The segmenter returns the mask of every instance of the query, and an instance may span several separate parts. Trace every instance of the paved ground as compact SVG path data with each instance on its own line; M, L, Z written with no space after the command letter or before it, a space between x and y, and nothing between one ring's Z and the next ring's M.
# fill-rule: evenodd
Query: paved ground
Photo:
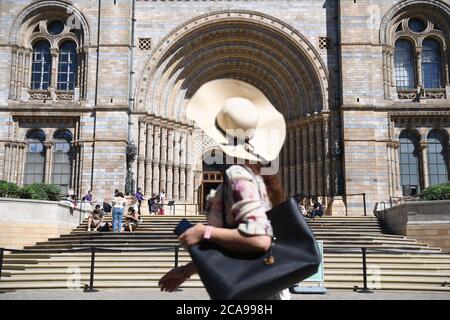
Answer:
M0 293L0 300L98 300L193 300L205 300L209 299L205 290L201 289L187 289L171 293L161 292L157 289L115 290L106 290L90 293L85 293L80 290L24 290L13 292ZM378 291L371 294L365 294L348 291L333 290L325 294L292 294L292 300L450 300L450 293L412 292Z

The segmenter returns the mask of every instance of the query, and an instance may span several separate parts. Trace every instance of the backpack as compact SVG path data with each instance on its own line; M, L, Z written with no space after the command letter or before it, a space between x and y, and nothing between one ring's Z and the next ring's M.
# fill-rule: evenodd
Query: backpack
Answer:
M103 202L103 211L106 213L110 213L112 209L111 205L109 203L105 202Z

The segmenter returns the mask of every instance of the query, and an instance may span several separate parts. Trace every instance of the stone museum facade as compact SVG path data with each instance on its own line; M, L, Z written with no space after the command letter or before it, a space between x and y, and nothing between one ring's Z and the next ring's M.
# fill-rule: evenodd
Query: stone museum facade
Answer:
M146 196L164 189L168 200L178 203L202 203L207 191L222 180L216 167L206 165L202 159L217 149L185 116L186 104L201 85L213 79L229 78L242 80L260 89L283 114L288 124L287 140L280 156L280 174L288 196L318 197L339 215L346 204L348 214L362 214L363 199L355 194L366 193L366 205L369 213L376 202L419 193L426 187L449 180L450 91L449 70L450 50L450 0L245 0L216 1L106 0L0 0L0 178L21 185L36 182L56 183L65 192L71 187L79 198L91 188L96 198L111 198L114 188L131 192L141 186Z

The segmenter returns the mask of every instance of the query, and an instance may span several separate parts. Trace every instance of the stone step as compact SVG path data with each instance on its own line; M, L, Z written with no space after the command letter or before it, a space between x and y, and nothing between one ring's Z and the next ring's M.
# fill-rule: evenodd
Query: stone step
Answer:
M373 289L373 286L374 285L368 285L369 289L377 290L384 290L407 291L425 291L446 292L450 292L450 287L443 287L439 285L418 284L412 283L382 283L377 289ZM357 285L359 289L363 287L362 281L355 281L353 282L329 282L325 283L324 287L328 289L346 289L353 288Z

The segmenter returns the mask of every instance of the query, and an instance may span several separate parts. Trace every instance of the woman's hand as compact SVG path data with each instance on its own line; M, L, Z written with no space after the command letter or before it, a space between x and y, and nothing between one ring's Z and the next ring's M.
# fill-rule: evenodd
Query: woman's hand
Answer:
M205 225L199 223L185 231L184 233L180 235L178 239L183 248L187 248L191 246L200 243L203 238L203 237L205 230Z
M159 281L159 285L161 289L161 291L166 291L171 292L178 288L179 286L187 280L187 277L185 273L181 267L175 267L165 274Z

